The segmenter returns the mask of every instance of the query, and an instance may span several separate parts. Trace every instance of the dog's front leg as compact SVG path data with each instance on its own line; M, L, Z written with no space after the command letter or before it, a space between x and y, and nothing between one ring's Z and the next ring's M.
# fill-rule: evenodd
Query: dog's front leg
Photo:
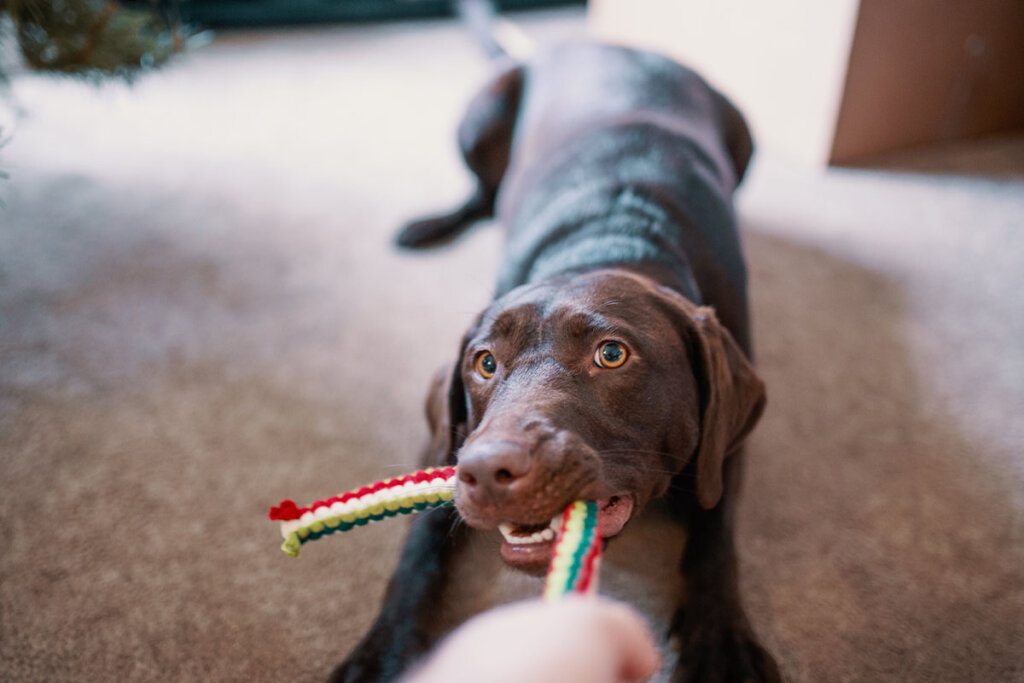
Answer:
M733 512L729 490L736 491L735 480L742 456L738 454L726 462L727 493L717 506L710 510L701 509L695 502L684 513L687 519L688 539L682 562L682 569L686 584L686 602L676 611L670 627L672 636L679 642L679 656L671 680L677 683L688 682L776 682L781 680L777 666L771 655L758 643L742 607L739 593L737 563L732 525Z
M414 521L397 569L388 586L379 615L371 628L342 664L335 669L329 680L335 683L390 681L400 676L416 659L424 654L441 634L437 632L436 623L449 562L464 539L466 529L457 523L457 513L452 507L421 513Z

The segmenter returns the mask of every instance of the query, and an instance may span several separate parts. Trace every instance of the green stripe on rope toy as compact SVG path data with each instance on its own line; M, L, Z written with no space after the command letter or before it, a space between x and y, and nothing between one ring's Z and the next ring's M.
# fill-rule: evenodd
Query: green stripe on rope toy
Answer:
M301 544L337 532L343 532L370 522L429 509L452 505L456 483L454 466L416 471L397 478L376 482L300 508L292 500L285 500L270 509L269 519L281 522L282 550L291 557L298 557ZM552 601L570 592L595 592L600 555L601 540L597 525L598 507L593 501L575 501L564 510L545 584L544 598Z
M569 592L596 592L596 578L600 559L601 539L598 529L598 505L591 501L576 501L568 506L563 513L559 532L554 547L545 585L544 596L546 600L555 600Z

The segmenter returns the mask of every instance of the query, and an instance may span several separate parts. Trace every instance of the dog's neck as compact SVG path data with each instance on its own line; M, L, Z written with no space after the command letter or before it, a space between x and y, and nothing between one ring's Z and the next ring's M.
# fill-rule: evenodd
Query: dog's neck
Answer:
M496 298L523 284L534 283L567 274L618 267L641 273L678 292L695 303L700 303L700 292L688 258L680 245L680 218L636 187L609 188L591 186L564 193L542 210L527 224L509 235L506 257L498 280Z

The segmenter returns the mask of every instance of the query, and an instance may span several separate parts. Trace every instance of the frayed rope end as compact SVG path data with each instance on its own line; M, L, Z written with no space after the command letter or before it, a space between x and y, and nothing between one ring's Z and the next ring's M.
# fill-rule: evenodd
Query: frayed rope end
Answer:
M285 539L281 546L281 550L288 555L295 558L299 557L301 544L298 533L296 532L291 532Z

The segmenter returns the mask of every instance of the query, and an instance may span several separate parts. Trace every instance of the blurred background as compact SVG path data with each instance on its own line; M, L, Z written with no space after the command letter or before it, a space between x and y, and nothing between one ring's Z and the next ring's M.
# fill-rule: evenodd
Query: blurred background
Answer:
M13 0L1 6L0 202L0 678L7 680L322 680L369 626L400 548L404 525L376 525L285 558L265 509L285 497L308 501L412 468L427 431L421 407L432 373L454 355L461 333L489 298L501 249L500 230L486 225L448 246L424 253L398 253L390 241L403 220L456 204L471 187L453 139L464 105L493 69L444 1L217 0L152 4L85 0ZM738 527L744 597L754 626L791 681L1019 681L1024 670L1024 230L1024 8L1012 0L778 2L623 0L559 3L499 2L536 49L592 37L663 51L697 68L745 111L760 146L737 200L749 265L757 360L769 390L769 409L752 439Z

